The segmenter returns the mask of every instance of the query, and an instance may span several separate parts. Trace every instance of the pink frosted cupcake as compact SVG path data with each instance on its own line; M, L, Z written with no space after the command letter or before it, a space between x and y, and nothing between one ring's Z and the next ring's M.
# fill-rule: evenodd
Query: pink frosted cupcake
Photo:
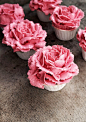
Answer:
M62 6L56 7L56 8L53 13L50 17L51 21L52 19L52 24L54 28L56 36L61 40L62 40L66 41L71 39L74 38L75 35L78 27L80 26L80 22L81 20L84 16L84 12L80 9L79 10L76 6L72 5L73 6L65 7L67 6Z
M3 30L3 26L4 27L9 24L17 20L19 20L17 21L23 20L25 15L24 14L23 9L20 5L19 7L19 4L10 4L7 3L0 5L0 26Z
M37 51L34 55L29 58L28 62L29 70L27 74L28 76L29 81L30 79L30 84L33 86L43 89L45 88L46 89L50 91L57 91L62 89L66 84L67 83L73 78L73 76L77 75L79 72L78 66L73 62L74 60L74 56L70 51L70 50L62 46L57 45L53 45L52 47L50 46L44 47L38 50Z
M79 45L82 49L82 55L84 60L86 61L86 28L85 26L85 30L79 29L78 33L77 34L77 40L79 41Z
M41 21L46 22L50 21L49 18L51 13L52 15L53 11L57 5L58 6L60 3L61 5L62 0L31 0L29 6L32 11L37 10L37 14L39 18Z
M7 45L12 47L15 53L16 52L20 58L27 60L37 49L42 48L45 46L46 42L44 41L47 35L46 31L42 29L41 25L37 23L35 25L32 21L26 20L22 20L24 21L14 22L9 25L8 25L5 27L3 32L4 36L3 40L2 41L3 44L7 44Z

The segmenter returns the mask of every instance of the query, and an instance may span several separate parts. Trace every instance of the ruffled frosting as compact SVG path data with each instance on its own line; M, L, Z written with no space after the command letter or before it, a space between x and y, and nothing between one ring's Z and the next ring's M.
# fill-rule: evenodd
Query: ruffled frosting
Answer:
M85 26L85 30L79 29L78 33L77 34L77 40L79 41L79 45L85 52L86 50L86 28Z
M47 85L52 85L68 83L73 77L74 76L78 74L79 72L78 66L73 62L74 58L74 56L70 51L70 50L62 46L58 45L53 45L52 47L50 46L45 47L38 50L37 51L34 55L29 58L28 63L29 69L30 69L27 74L30 81L30 84L36 87L38 87L44 89L44 84Z
M44 12L46 15L51 14L52 14L52 13L56 6L59 6L57 5L61 4L62 0L31 0L29 6L32 11L36 10L40 10Z
M3 44L7 44L7 45L12 47L14 51L14 52L19 51L26 52L30 50L31 49L36 50L45 46L46 42L44 41L47 35L46 31L42 29L42 26L41 25L37 23L35 24L31 21L27 20L23 20L23 21L11 23L12 24L8 25L5 27L3 32L4 36L3 40L2 41Z
M72 30L78 28L80 24L81 19L84 17L84 13L80 8L79 10L76 6L72 5L73 6L65 7L67 6L62 6L56 7L56 8L53 13L50 17L50 18L52 21L52 25L57 28L65 30Z
M0 5L0 27L3 27L17 20L20 21L18 20L23 20L25 15L24 14L23 9L20 5L19 7L19 4L10 4L4 3L6 4Z

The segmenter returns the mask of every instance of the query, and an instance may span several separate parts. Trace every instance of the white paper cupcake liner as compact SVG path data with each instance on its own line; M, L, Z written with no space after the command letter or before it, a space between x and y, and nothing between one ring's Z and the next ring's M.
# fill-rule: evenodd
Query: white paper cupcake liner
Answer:
M77 29L73 30L62 30L54 27L54 30L57 38L61 40L66 41L73 39L76 33Z
M58 91L62 89L66 84L63 84L59 85L53 85L55 86L48 85L44 85L44 88L49 91Z
M30 57L31 56L35 53L35 50L31 50L27 52L22 52L20 51L16 52L19 57L24 60L28 60Z
M37 10L37 15L40 20L44 22L48 22L52 20L49 20L50 16L51 15L44 15L46 14L41 11Z
M85 61L86 61L86 50L85 52L82 48L82 56Z

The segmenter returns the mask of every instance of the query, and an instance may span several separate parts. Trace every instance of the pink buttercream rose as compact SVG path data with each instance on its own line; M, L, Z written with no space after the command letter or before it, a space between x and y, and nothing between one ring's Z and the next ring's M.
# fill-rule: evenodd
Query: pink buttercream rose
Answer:
M14 51L14 52L19 51L26 52L30 50L31 49L36 50L45 46L46 42L44 41L47 35L46 31L41 28L43 27L39 24L38 23L34 24L33 22L26 19L27 20L25 20L18 22L14 22L9 25L7 25L4 29L3 33L4 35L4 39L3 37L2 43L7 44L7 45L12 47Z
M77 39L80 43L79 44L81 48L85 51L86 51L86 28L85 26L85 30L79 29L79 30L77 34Z
M4 3L6 4L0 5L0 27L3 27L17 20L23 20L25 15L24 14L23 9L20 5L19 7L19 4L10 4Z
M84 17L84 13L80 8L79 10L76 6L72 5L73 6L65 7L67 6L62 6L56 7L56 8L53 13L50 17L50 18L52 21L53 26L60 29L65 30L73 30L79 27L81 19Z
M56 6L59 6L57 5L61 4L62 0L31 0L29 6L32 11L36 10L40 10L44 12L46 15L51 14L52 14L52 13Z
M56 45L51 46L53 47L49 46L45 47L38 50L37 51L34 55L29 58L28 62L29 70L27 74L30 81L30 84L36 87L38 87L44 89L44 84L47 85L52 85L68 83L73 77L73 76L78 74L79 72L78 66L73 62L74 58L74 56L70 51L70 50L62 46Z

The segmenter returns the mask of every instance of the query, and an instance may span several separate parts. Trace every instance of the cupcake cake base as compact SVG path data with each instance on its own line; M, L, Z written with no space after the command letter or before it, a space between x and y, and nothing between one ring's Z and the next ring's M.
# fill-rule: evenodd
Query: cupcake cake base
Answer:
M44 22L48 22L52 20L49 20L50 16L51 15L44 15L46 14L41 11L37 10L37 15L40 20L40 21Z
M85 52L82 48L82 56L85 61L86 61L86 50Z
M57 38L61 40L66 41L73 39L76 33L77 29L73 30L62 30L54 27L54 30Z
M49 91L58 91L62 89L66 84L63 84L59 85L53 85L55 86L48 85L44 85L44 88Z
M33 55L35 52L35 50L31 50L27 52L22 52L20 51L16 52L19 57L24 60L28 60L32 54Z

